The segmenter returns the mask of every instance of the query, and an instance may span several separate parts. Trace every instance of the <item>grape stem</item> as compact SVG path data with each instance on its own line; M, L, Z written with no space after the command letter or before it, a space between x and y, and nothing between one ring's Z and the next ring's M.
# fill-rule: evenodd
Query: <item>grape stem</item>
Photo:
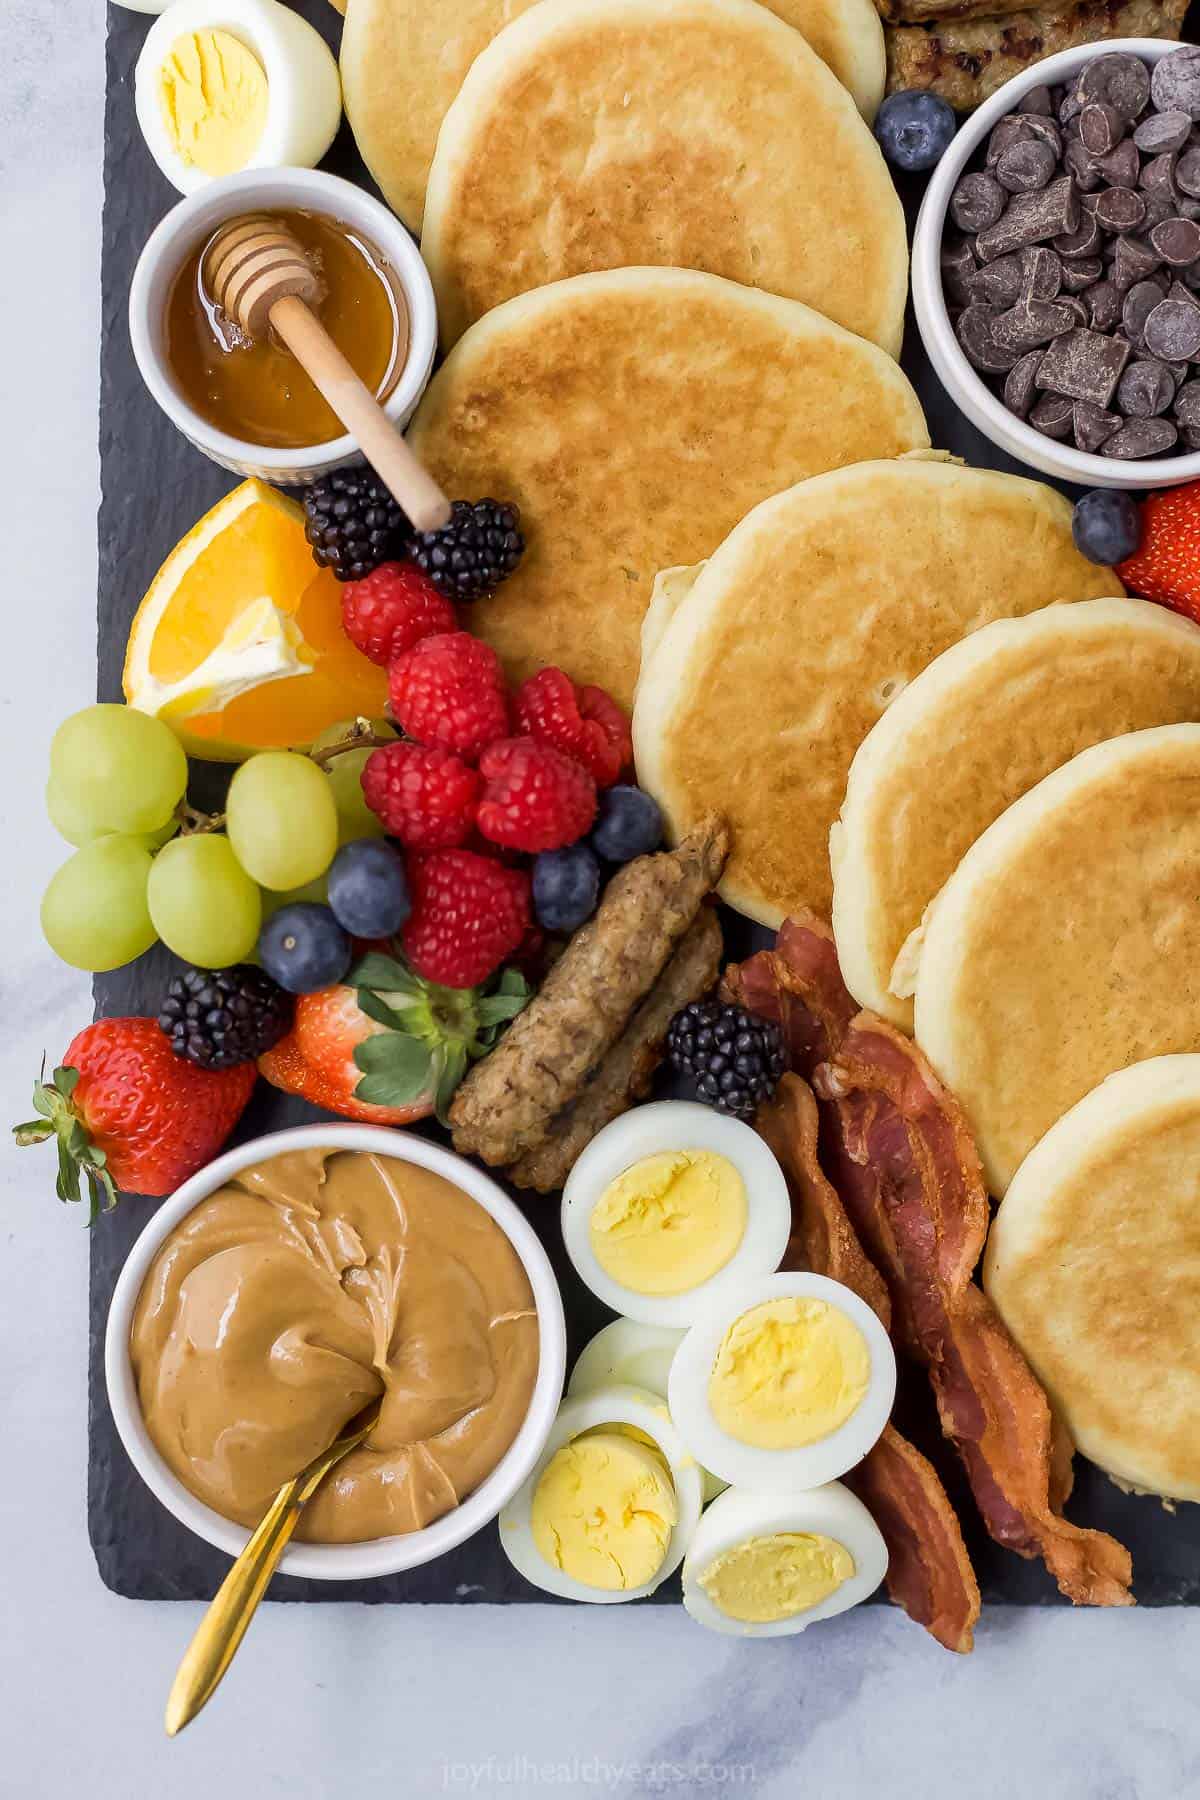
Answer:
M345 737L328 746L309 752L310 758L321 768L327 770L329 765L334 759L351 750L379 747L398 741L394 735L385 736L375 731L367 718L356 719Z
M175 816L180 822L179 836L183 837L221 831L225 824L225 813L207 813L190 805L185 798L176 808Z

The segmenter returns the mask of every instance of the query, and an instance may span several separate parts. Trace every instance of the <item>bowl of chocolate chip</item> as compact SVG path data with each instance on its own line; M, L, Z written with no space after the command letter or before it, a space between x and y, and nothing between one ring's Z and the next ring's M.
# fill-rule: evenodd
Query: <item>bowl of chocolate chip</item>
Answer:
M993 443L1041 472L1079 485L1142 489L1176 484L1200 477L1200 47L1142 39L1126 39L1050 56L1006 83L963 125L929 182L914 236L912 278L916 321L931 361L956 404Z

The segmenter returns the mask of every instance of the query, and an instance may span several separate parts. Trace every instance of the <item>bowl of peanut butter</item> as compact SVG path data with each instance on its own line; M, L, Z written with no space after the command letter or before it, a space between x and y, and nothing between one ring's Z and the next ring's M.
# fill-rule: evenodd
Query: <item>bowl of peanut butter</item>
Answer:
M403 1571L434 1559L494 1519L531 1471L553 1423L565 1372L565 1329L560 1291L544 1250L523 1214L488 1176L452 1152L412 1134L360 1124L305 1126L258 1139L219 1157L160 1207L134 1244L114 1291L106 1335L106 1380L114 1421L130 1459L157 1498L183 1525L235 1556L281 1485L309 1463L367 1404L382 1396L380 1420L366 1441L342 1461L307 1504L281 1568L289 1574L326 1579L368 1578Z

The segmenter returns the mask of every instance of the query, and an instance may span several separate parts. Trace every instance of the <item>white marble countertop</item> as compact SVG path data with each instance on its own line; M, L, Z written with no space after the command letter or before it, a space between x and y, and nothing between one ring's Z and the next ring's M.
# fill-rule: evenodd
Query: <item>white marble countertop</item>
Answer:
M181 1741L168 1743L160 1727L166 1687L199 1608L119 1601L100 1585L85 1531L86 1232L55 1200L45 1156L3 1154L3 1256L0 1262L0 1536L5 1624L0 1631L0 1793L8 1800L123 1800L168 1790L174 1797L338 1794L533 1796L556 1790L637 1795L745 1790L758 1797L920 1795L928 1799L1172 1800L1200 1793L1200 1612L1086 1613L989 1610L972 1657L956 1661L900 1616L871 1607L781 1643L737 1644L699 1632L680 1612L646 1609L266 1607L218 1699ZM6 602L0 692L5 752L0 1055L7 1117L23 1117L42 1049L53 1059L90 1015L89 983L57 963L39 938L36 900L63 851L43 815L41 788L47 742L60 716L93 698L99 247L103 18L101 0L15 0L5 7L0 112L0 360L0 497Z

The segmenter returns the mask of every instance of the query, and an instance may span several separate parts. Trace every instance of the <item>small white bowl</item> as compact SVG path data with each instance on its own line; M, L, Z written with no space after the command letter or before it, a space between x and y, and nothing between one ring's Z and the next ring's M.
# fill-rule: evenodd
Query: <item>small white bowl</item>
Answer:
M217 429L193 409L177 387L165 355L165 307L172 283L186 257L227 219L258 210L302 209L327 214L361 231L388 261L403 295L409 314L409 343L404 369L382 408L399 431L411 418L431 373L438 337L436 305L431 280L416 244L400 221L380 202L354 184L320 170L285 168L247 171L213 181L176 204L153 231L139 258L130 287L129 325L134 357L152 397L195 448L229 471L286 486L306 483L331 470L363 460L351 435L291 450L248 443Z
M413 1134L369 1125L334 1123L300 1127L261 1137L225 1153L188 1181L154 1213L133 1245L119 1277L110 1306L105 1341L105 1377L114 1423L134 1467L158 1500L182 1524L215 1547L236 1558L250 1534L200 1501L179 1481L156 1449L142 1417L128 1349L134 1309L149 1267L167 1235L197 1205L244 1168L280 1153L316 1147L368 1152L416 1164L446 1178L480 1204L498 1222L523 1263L533 1291L539 1330L539 1365L529 1409L516 1438L483 1483L456 1508L420 1531L353 1544L292 1544L279 1565L283 1573L328 1581L386 1576L426 1564L467 1539L497 1516L532 1471L553 1427L563 1387L566 1349L565 1321L559 1288L545 1251L527 1219L489 1176L452 1152Z
M969 363L956 338L947 312L940 268L940 251L950 198L957 181L1000 117L1020 109L1021 97L1037 86L1064 83L1100 54L1129 53L1152 65L1181 46L1176 42L1130 37L1067 50L1039 61L1005 83L964 122L933 173L920 210L914 234L911 271L913 302L918 328L930 361L953 401L986 437L1007 453L1047 475L1082 486L1140 490L1177 485L1200 477L1200 452L1126 462L1085 453L1043 435L1010 412Z

